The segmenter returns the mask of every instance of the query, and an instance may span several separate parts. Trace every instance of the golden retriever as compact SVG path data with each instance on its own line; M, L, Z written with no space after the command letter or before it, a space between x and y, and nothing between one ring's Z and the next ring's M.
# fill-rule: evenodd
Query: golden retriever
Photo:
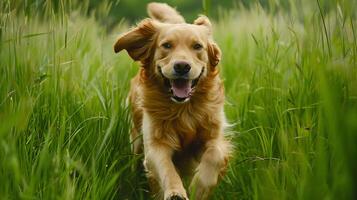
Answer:
M151 187L158 197L166 200L189 199L181 177L187 177L190 182L189 189L190 195L196 199L207 199L211 191L217 183L226 168L230 151L230 142L223 136L227 124L224 112L224 87L219 75L218 64L221 58L221 51L213 40L211 23L207 17L201 16L195 20L193 24L186 23L183 17L174 9L166 4L160 3L151 3L147 6L150 18L142 20L136 27L120 36L114 46L115 53L125 49L133 60L142 62L141 68L137 75L132 79L129 97L132 111L133 127L131 131L131 138L134 154L144 152L144 164Z

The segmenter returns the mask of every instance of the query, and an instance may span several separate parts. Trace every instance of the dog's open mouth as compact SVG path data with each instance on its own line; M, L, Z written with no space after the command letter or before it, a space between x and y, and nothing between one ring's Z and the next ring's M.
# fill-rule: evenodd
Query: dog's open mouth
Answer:
M170 95L171 93L171 98L174 102L181 103L187 102L191 97L200 78L203 72L203 68L200 74L197 79L192 80L183 78L171 79L166 78L162 73L161 70L159 70L161 74L164 79L165 84L169 89Z
M170 80L170 87L173 100L179 102L183 102L188 101L192 94L193 86L194 86L191 80L179 78L179 79Z

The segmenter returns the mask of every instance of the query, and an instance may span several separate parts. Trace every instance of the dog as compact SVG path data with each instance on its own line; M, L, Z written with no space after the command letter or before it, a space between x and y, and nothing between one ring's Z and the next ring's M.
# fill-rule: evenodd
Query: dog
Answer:
M192 24L186 23L183 17L173 8L163 3L150 3L147 7L150 18L144 19L134 28L124 34L120 35L114 46L115 53L125 50L134 61L139 61L141 65L139 72L131 81L131 86L128 98L130 103L133 125L130 136L134 154L144 153L144 165L151 188L158 198L168 200L178 200L189 199L181 177L187 177L190 182L189 189L190 196L196 199L207 199L211 192L225 172L230 155L231 147L230 141L224 135L227 123L224 111L224 86L220 78L218 65L221 58L221 50L213 40L211 23L206 16L199 16Z

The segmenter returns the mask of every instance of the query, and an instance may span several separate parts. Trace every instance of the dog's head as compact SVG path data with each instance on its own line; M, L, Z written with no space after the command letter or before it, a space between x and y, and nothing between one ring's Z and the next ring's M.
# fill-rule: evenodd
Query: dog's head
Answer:
M146 70L157 78L161 80L162 87L165 87L170 94L173 101L180 103L188 101L193 94L194 96L194 90L199 81L213 71L219 62L221 56L221 52L218 46L213 42L212 35L212 29L211 24L207 17L202 16L195 20L193 24L181 23L164 23L151 19L146 19L139 23L137 27L119 37L114 47L115 53L125 49L134 60L142 62Z

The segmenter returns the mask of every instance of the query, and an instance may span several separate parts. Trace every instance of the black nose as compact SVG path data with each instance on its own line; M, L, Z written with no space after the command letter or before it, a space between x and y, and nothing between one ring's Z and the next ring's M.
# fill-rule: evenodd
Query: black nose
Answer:
M190 71L191 67L188 63L183 61L178 61L180 62L175 62L174 67L175 74L176 72L179 75L184 75L188 73Z

